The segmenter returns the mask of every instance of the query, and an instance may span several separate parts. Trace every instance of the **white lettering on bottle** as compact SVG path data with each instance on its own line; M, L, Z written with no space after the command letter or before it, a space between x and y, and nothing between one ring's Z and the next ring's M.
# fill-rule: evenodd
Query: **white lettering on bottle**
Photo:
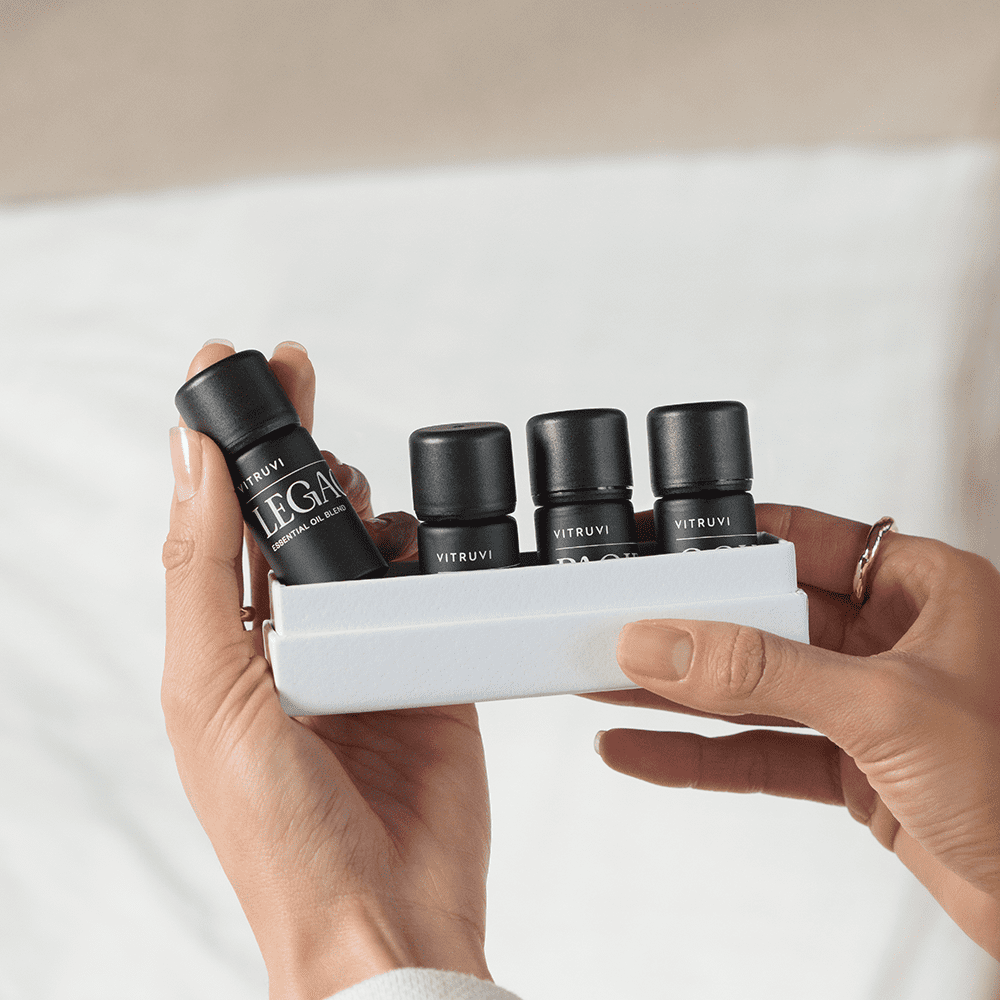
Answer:
M678 519L674 519L674 523L677 530L688 530L696 528L709 528L716 527L731 526L731 521L729 516L723 517L717 517Z
M244 492L252 485L271 475L272 471L275 472L284 467L284 459L278 458L260 469L253 473L242 482L236 485L239 492Z
M483 562L493 559L492 549L482 550L443 552L435 553L435 556L439 563L446 563Z
M316 476L319 487L322 494L322 499L321 503L327 503L327 492L331 493L334 498L342 497L346 498L347 494L342 490L332 475L328 475L321 469L316 471Z
M265 521L261 513L261 506L255 507L254 512L260 522L264 528L267 538L271 537L280 529L291 523L294 519L294 514L285 519L281 515L287 512L279 498L282 494L278 493L265 499L264 503L270 510L273 515L275 523L270 526Z
M309 490L310 484L304 480L298 480L289 485L286 495L287 502L292 509L298 513L308 513L320 506L322 502L318 494L315 490ZM301 498L297 501L293 494L294 487L302 487L306 491ZM302 506L306 498L312 501L309 506Z
M293 481L255 502L252 512L261 526L267 539L294 522L297 514L307 514L327 505L330 501L346 497L324 463L313 463L297 471L304 472L304 477ZM330 517L347 510L345 503L325 510L324 517ZM284 461L279 459L269 465L271 471L276 472L284 466ZM263 470L245 479L243 486L265 474ZM282 545L298 532L292 531L281 540ZM314 518L311 523L315 524L319 518ZM286 475L286 479L295 472Z
M554 538L561 540L564 539L590 537L605 535L610 533L610 526L606 524L604 525L572 528L552 529Z

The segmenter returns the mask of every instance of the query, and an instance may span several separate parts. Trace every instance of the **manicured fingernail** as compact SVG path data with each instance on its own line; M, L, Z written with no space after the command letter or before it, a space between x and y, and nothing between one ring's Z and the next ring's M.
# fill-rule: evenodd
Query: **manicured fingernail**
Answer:
M301 343L289 340L279 343L275 348L276 351L282 348L291 348L300 351L308 356L308 353L305 347Z
M601 730L596 733L594 740L594 749L597 754L602 756L602 741L607 731Z
M175 496L179 502L184 502L194 496L200 487L202 475L202 446L200 436L184 427L171 427L170 432L170 451L175 483Z
M686 631L651 621L627 624L620 634L617 652L618 661L625 674L656 677L665 680L681 680L689 670L693 653L693 639Z
M219 338L207 340L203 345L203 347L211 345L223 345L235 350L235 346L230 340Z

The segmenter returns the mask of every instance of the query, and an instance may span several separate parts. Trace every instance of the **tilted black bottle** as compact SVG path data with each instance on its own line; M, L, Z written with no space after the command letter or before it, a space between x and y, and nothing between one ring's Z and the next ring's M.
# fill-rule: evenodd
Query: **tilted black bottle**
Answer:
M632 503L632 473L626 415L618 409L596 408L545 413L530 418L526 427L532 498L537 507L534 517L539 563L574 563L638 556L637 531Z
M504 424L492 422L472 422L431 426L419 429L410 434L409 443L414 509L419 522L417 539L421 573L439 573L508 567L520 564L517 524L509 515L517 505L510 432Z
M175 403L187 425L213 439L225 456L245 521L278 579L285 584L302 584L383 576L388 567L310 435L300 424L298 415L262 353L250 349L231 355L193 376L176 394Z
M757 543L754 501L749 492L753 477L747 409L738 401L717 401L664 406L652 409L646 418L652 492L659 499L653 504L657 552L674 552L748 546Z

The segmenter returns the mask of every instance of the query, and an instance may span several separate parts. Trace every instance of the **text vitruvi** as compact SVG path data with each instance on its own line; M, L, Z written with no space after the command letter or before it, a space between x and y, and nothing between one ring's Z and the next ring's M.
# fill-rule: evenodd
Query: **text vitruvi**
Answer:
M606 525L552 529L553 535L556 539L564 539L588 537L592 537L610 534L610 525Z
M265 489L250 497L247 502L252 504L250 511L260 524L268 538L294 522L297 516L311 513L335 500L346 498L346 494L338 485L325 461L319 461L287 473ZM275 473L285 465L280 458L251 476L237 487L240 492L248 492L262 478Z
M257 484L277 473L279 469L283 469L285 466L284 460L280 457L262 467L238 484L236 488L242 493L246 492L251 489Z
M724 517L708 517L704 518L674 519L674 524L678 530L684 530L696 528L706 528L728 526L731 524L729 515Z
M435 553L436 558L439 563L472 562L479 562L493 560L492 549L485 550L457 551L450 552Z

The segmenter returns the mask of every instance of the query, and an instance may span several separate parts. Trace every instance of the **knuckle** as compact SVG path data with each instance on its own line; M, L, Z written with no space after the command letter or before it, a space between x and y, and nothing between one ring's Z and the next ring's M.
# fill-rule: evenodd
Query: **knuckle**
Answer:
M745 626L738 626L724 650L717 674L717 681L722 695L742 700L751 697L763 683L768 672L767 652L762 634L756 629Z
M367 479L360 471L351 467L351 473L344 488L353 507L358 511L365 511L371 505L371 489Z
M997 591L1000 581L1000 572L988 559L978 554L959 550L960 566L963 575L968 577L970 585L974 586L981 592Z
M729 777L732 786L748 793L758 793L768 791L771 785L770 757L758 740L751 738L746 741L741 753L734 758L731 765L732 771Z
M887 548L885 560L909 570L916 578L926 580L931 584L948 583L964 571L966 554L938 540L926 538L905 538L902 545L890 536L889 541L894 543L892 548Z
M372 535L383 556L390 561L405 557L416 552L417 520L405 512L391 512L380 515L376 522L366 522L375 526Z
M193 538L172 531L165 540L162 550L162 563L167 573L174 573L187 567L194 561L195 543Z

